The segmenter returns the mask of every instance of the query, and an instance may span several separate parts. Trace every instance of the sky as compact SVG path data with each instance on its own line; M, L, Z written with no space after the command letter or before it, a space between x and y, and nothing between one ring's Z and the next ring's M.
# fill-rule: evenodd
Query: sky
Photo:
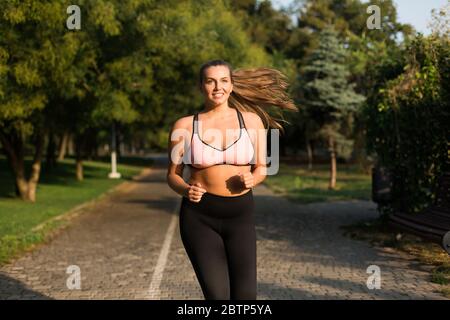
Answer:
M404 23L408 23L414 26L417 31L427 35L431 32L427 26L431 18L431 11L433 8L438 9L443 7L447 3L449 3L449 0L393 0L397 7L398 21ZM278 9L282 6L286 6L293 2L292 0L271 0L274 7Z

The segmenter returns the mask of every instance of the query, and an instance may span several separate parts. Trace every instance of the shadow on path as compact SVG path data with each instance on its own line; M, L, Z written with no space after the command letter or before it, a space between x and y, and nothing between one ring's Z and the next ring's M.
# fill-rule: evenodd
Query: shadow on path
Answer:
M9 293L7 294L0 292L0 300L7 300L11 299L15 300L19 299L24 300L54 300L47 296L29 288L25 284L18 280L10 277L1 273L0 274L0 288L7 291Z

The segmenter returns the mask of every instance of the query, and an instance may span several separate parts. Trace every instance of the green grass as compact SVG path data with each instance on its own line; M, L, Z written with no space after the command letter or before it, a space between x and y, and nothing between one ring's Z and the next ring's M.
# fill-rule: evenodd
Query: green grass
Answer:
M84 181L77 181L75 177L75 163L73 159L68 159L61 162L51 171L46 171L44 162L37 190L35 203L26 202L15 197L14 188L14 181L5 157L0 157L0 264L4 263L16 255L36 244L43 242L51 232L55 230L65 222L52 220L52 218L59 216L80 204L87 202L96 198L118 184L130 179L144 168L142 165L151 163L142 163L135 165L139 162L134 159L128 160L134 164L126 164L127 159L119 159L118 171L122 174L122 179L108 179L107 176L110 170L110 166L108 162L83 161ZM26 159L26 167L30 167L30 159ZM37 225L43 225L41 229L33 230Z
M275 175L266 177L265 184L275 192L283 194L290 200L302 203L327 202L342 200L359 199L370 200L371 190L371 175L359 171L358 166L350 165L338 164L337 169L337 181L335 190L328 190L329 172L329 166L325 165L315 165L312 170L308 170L306 166L302 165L291 165L281 164L279 172Z
M433 271L431 281L442 285L446 285L450 284L450 264L446 266L440 266Z

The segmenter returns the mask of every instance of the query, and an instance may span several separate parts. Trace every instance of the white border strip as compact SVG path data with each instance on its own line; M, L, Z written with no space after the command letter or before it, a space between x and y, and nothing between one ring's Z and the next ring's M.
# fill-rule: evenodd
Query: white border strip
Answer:
M159 256L152 278L151 282L146 298L160 300L160 285L162 280L165 267L167 263L169 253L172 240L174 235L178 220L178 215L181 204L181 201L178 201L175 209L172 213L172 217L168 228L165 237Z

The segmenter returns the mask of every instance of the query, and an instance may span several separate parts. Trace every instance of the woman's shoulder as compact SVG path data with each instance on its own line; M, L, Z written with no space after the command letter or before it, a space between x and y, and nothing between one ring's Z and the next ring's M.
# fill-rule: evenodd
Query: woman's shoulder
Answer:
M177 119L174 123L173 125L173 129L190 128L188 127L192 126L193 120L194 115L192 114L193 115L188 115Z
M247 128L260 128L262 124L262 121L260 116L254 112L248 111L243 111L245 112L241 112L243 116L244 120L245 123Z

